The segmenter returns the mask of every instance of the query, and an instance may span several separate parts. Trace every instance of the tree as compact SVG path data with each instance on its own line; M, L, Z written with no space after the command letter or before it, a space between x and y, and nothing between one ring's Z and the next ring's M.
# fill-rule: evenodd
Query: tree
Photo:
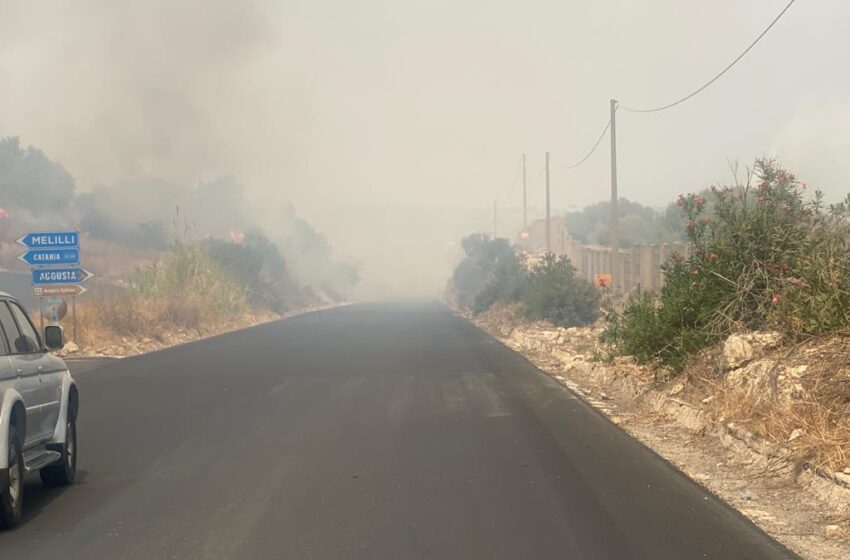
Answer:
M74 179L63 166L49 159L42 151L32 147L22 148L18 137L8 137L0 141L0 198L6 207L21 209L37 215L50 212L59 212L65 210L73 200L75 188Z
M514 251L509 242L503 238L491 239L487 234L473 234L464 238L461 243L466 256L457 266L452 277L452 287L460 305L469 308L473 307L477 294L491 281L500 262L516 259Z
M673 212L668 209L663 215L655 209L621 198L618 204L618 213L620 220L620 232L621 242L624 247L639 244L648 244L680 241L684 239L683 216L680 208L673 206ZM596 245L609 245L610 202L605 201L589 206L580 211L567 213L565 219L567 230L573 238L582 243Z

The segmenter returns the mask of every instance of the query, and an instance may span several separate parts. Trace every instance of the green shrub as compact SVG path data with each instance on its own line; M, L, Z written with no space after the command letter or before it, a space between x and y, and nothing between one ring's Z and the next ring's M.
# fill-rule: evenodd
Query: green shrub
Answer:
M523 309L526 317L535 320L547 320L554 324L567 327L584 326L593 323L599 316L600 303L599 292L588 282L576 276L575 269L567 257L548 254L543 260L532 268L526 281L522 298Z
M169 307L175 316L190 317L186 307L196 304L203 309L203 316L209 319L224 319L238 316L246 311L248 307L246 290L231 278L219 263L215 261L203 247L195 244L187 244L176 242L160 261L136 272L130 281L130 296L141 299L172 302Z
M850 326L850 222L847 202L825 208L820 192L807 201L803 195L806 186L772 160L763 159L756 162L754 170L756 184L710 190L710 200L703 195L680 196L677 202L687 217L685 225L689 243L689 255L674 258L664 265L665 285L656 300L646 296L629 301L620 315L611 318L606 336L623 352L645 362L655 360L679 370L688 358L699 350L722 339L735 330L778 329L793 337L845 330Z
M513 253L500 257L490 278L483 288L476 293L472 310L476 313L481 313L489 309L497 302L510 303L519 301L523 295L527 281L528 275L523 262L518 255Z
M492 239L485 234L473 234L463 239L461 243L465 253L465 258L455 268L449 289L462 307L471 308L475 307L476 297L491 281L501 262L516 259L514 250L506 239Z

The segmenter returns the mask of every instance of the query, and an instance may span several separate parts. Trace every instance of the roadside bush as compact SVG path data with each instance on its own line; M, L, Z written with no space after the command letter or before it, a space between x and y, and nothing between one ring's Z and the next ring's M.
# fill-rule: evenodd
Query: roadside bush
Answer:
M513 253L502 256L497 262L491 278L481 290L475 295L473 309L474 313L481 313L488 310L497 302L510 303L519 301L523 295L527 281L527 271L523 261L517 254Z
M449 287L460 306L467 308L475 308L477 295L491 282L497 269L504 262L517 259L514 250L506 239L491 239L487 234L473 234L464 238L461 243L465 256L455 269Z
M169 251L157 262L144 269L138 270L130 281L130 298L163 302L163 320L189 328L196 328L200 322L228 319L244 313L248 307L246 289L230 278L219 262L215 261L203 247L195 244L174 243ZM189 310L197 307L197 312Z
M522 299L523 309L526 317L535 320L547 320L556 325L567 327L584 326L592 323L599 317L600 303L599 292L588 282L576 276L575 269L567 257L549 254L544 257L543 261L534 266L529 273L524 289Z
M623 353L632 354L641 362L657 360L675 370L680 369L688 358L700 349L721 340L735 330L777 329L793 337L847 330L850 325L850 219L848 203L825 207L820 192L807 200L803 195L807 186L772 159L757 160L754 169L755 184L710 190L710 200L701 195L680 196L676 203L686 214L685 227L689 243L689 256L676 256L664 265L665 285L657 297L645 296L631 299L620 314L611 316L606 335Z
M287 307L287 299L295 299L298 295L294 289L295 283L289 276L286 264L277 247L262 234L250 233L244 237L244 242L239 244L218 239L207 239L202 246L212 260L218 263L227 276L239 285L244 287L249 303L257 308L268 309L277 312L284 312Z

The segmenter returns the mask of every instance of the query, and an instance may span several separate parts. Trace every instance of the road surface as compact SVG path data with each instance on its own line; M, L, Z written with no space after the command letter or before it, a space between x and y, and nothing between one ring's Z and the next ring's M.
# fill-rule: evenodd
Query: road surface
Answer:
M139 357L107 362L75 364L81 395L79 483L65 490L44 490L35 479L26 486L25 520L17 530L0 535L2 559L348 559L593 560L783 559L794 558L745 519L699 487L519 356L440 304L424 301L361 304L314 313Z

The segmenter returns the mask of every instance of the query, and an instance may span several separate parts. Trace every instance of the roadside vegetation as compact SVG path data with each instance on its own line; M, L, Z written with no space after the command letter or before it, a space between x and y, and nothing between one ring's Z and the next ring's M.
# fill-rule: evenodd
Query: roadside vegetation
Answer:
M566 256L545 255L537 262L528 262L527 256L519 253L504 239L493 239L483 234L474 234L463 239L462 244L466 256L457 266L449 285L449 293L460 306L471 310L477 314L485 312L498 303L517 304L524 317L531 320L546 320L556 325L565 327L584 326L592 323L598 319L600 312L600 299L598 291L589 282L577 277L575 269Z
M78 339L74 343L86 350L120 347L127 344L167 345L182 337L189 339L272 316L285 310L283 287L262 274L265 263L262 255L253 247L231 244L227 248L208 242L202 243L176 242L154 263L136 270L122 288L99 293L82 299L78 307ZM241 266L246 262L254 263L249 271L255 275L250 282L245 283ZM307 302L289 300L291 304Z
M673 204L662 210L642 205L624 198L620 198L618 204L621 244L625 248L633 245L667 243L685 241L685 232L681 218L681 210ZM604 201L586 207L578 211L566 213L564 217L567 230L573 239L586 245L609 245L609 227L611 212L610 202Z
M692 355L738 331L777 330L795 340L814 335L835 333L846 334L850 325L850 210L847 202L826 206L820 192L806 197L806 185L772 159L758 160L746 184L712 189L707 195L695 194L680 197L677 202L685 214L685 229L690 248L688 256L679 255L664 265L665 285L658 295L645 294L629 299L621 313L610 314L606 336L622 353L635 356L641 363L656 362L675 371L681 370Z

